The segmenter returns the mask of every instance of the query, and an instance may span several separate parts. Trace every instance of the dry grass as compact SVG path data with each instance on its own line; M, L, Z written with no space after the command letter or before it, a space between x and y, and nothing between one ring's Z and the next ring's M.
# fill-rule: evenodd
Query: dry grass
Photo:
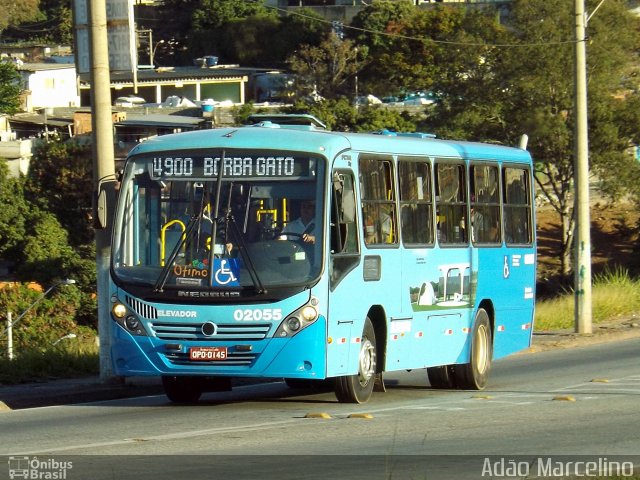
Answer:
M634 313L640 311L640 280L631 278L628 271L622 268L618 268L613 271L607 271L594 276L592 291L592 315L594 324L602 323L622 317L630 316ZM575 297L573 291L567 291L566 293L548 300L540 300L536 302L535 331L552 331L572 328L574 324L574 305Z

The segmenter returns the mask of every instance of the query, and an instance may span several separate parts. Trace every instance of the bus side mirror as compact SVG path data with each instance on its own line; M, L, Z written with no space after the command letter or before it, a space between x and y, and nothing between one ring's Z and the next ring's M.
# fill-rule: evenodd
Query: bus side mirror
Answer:
M93 219L94 229L101 230L108 229L110 217L113 213L115 203L116 193L115 195L116 181L114 177L108 177L99 182L97 194L95 198L94 213Z
M96 208L96 222L95 229L105 229L108 224L107 220L108 208L107 195L105 190L100 189L98 195L97 203Z

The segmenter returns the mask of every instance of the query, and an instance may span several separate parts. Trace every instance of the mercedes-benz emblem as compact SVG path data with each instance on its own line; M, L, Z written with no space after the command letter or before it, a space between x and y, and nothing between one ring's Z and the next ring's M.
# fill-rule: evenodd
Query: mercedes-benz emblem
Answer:
M213 336L217 334L218 327L215 323L208 321L203 324L201 328L203 335L209 337Z

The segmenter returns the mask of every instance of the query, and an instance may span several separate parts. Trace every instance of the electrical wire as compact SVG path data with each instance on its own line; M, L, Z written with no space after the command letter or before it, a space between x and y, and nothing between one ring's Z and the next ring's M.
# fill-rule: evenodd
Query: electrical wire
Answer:
M395 39L415 41L425 43L430 43L451 45L458 46L485 47L508 48L527 47L554 46L578 43L575 39L569 40L565 40L541 42L515 43L497 43L475 42L467 42L443 40L438 40L430 38L425 38L410 36L394 33L378 31L343 24L341 28L371 34L384 36ZM276 10L287 15L293 15L327 24L332 26L333 22L328 20L319 18L295 11L273 6L263 4L264 8ZM262 0L246 0L250 2L255 3Z

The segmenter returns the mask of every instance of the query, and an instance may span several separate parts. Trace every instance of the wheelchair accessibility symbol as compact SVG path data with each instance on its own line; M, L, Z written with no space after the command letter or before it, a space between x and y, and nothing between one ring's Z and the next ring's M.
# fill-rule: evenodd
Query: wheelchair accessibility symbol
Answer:
M226 259L214 259L214 267L213 286L239 286L239 265L237 259Z

